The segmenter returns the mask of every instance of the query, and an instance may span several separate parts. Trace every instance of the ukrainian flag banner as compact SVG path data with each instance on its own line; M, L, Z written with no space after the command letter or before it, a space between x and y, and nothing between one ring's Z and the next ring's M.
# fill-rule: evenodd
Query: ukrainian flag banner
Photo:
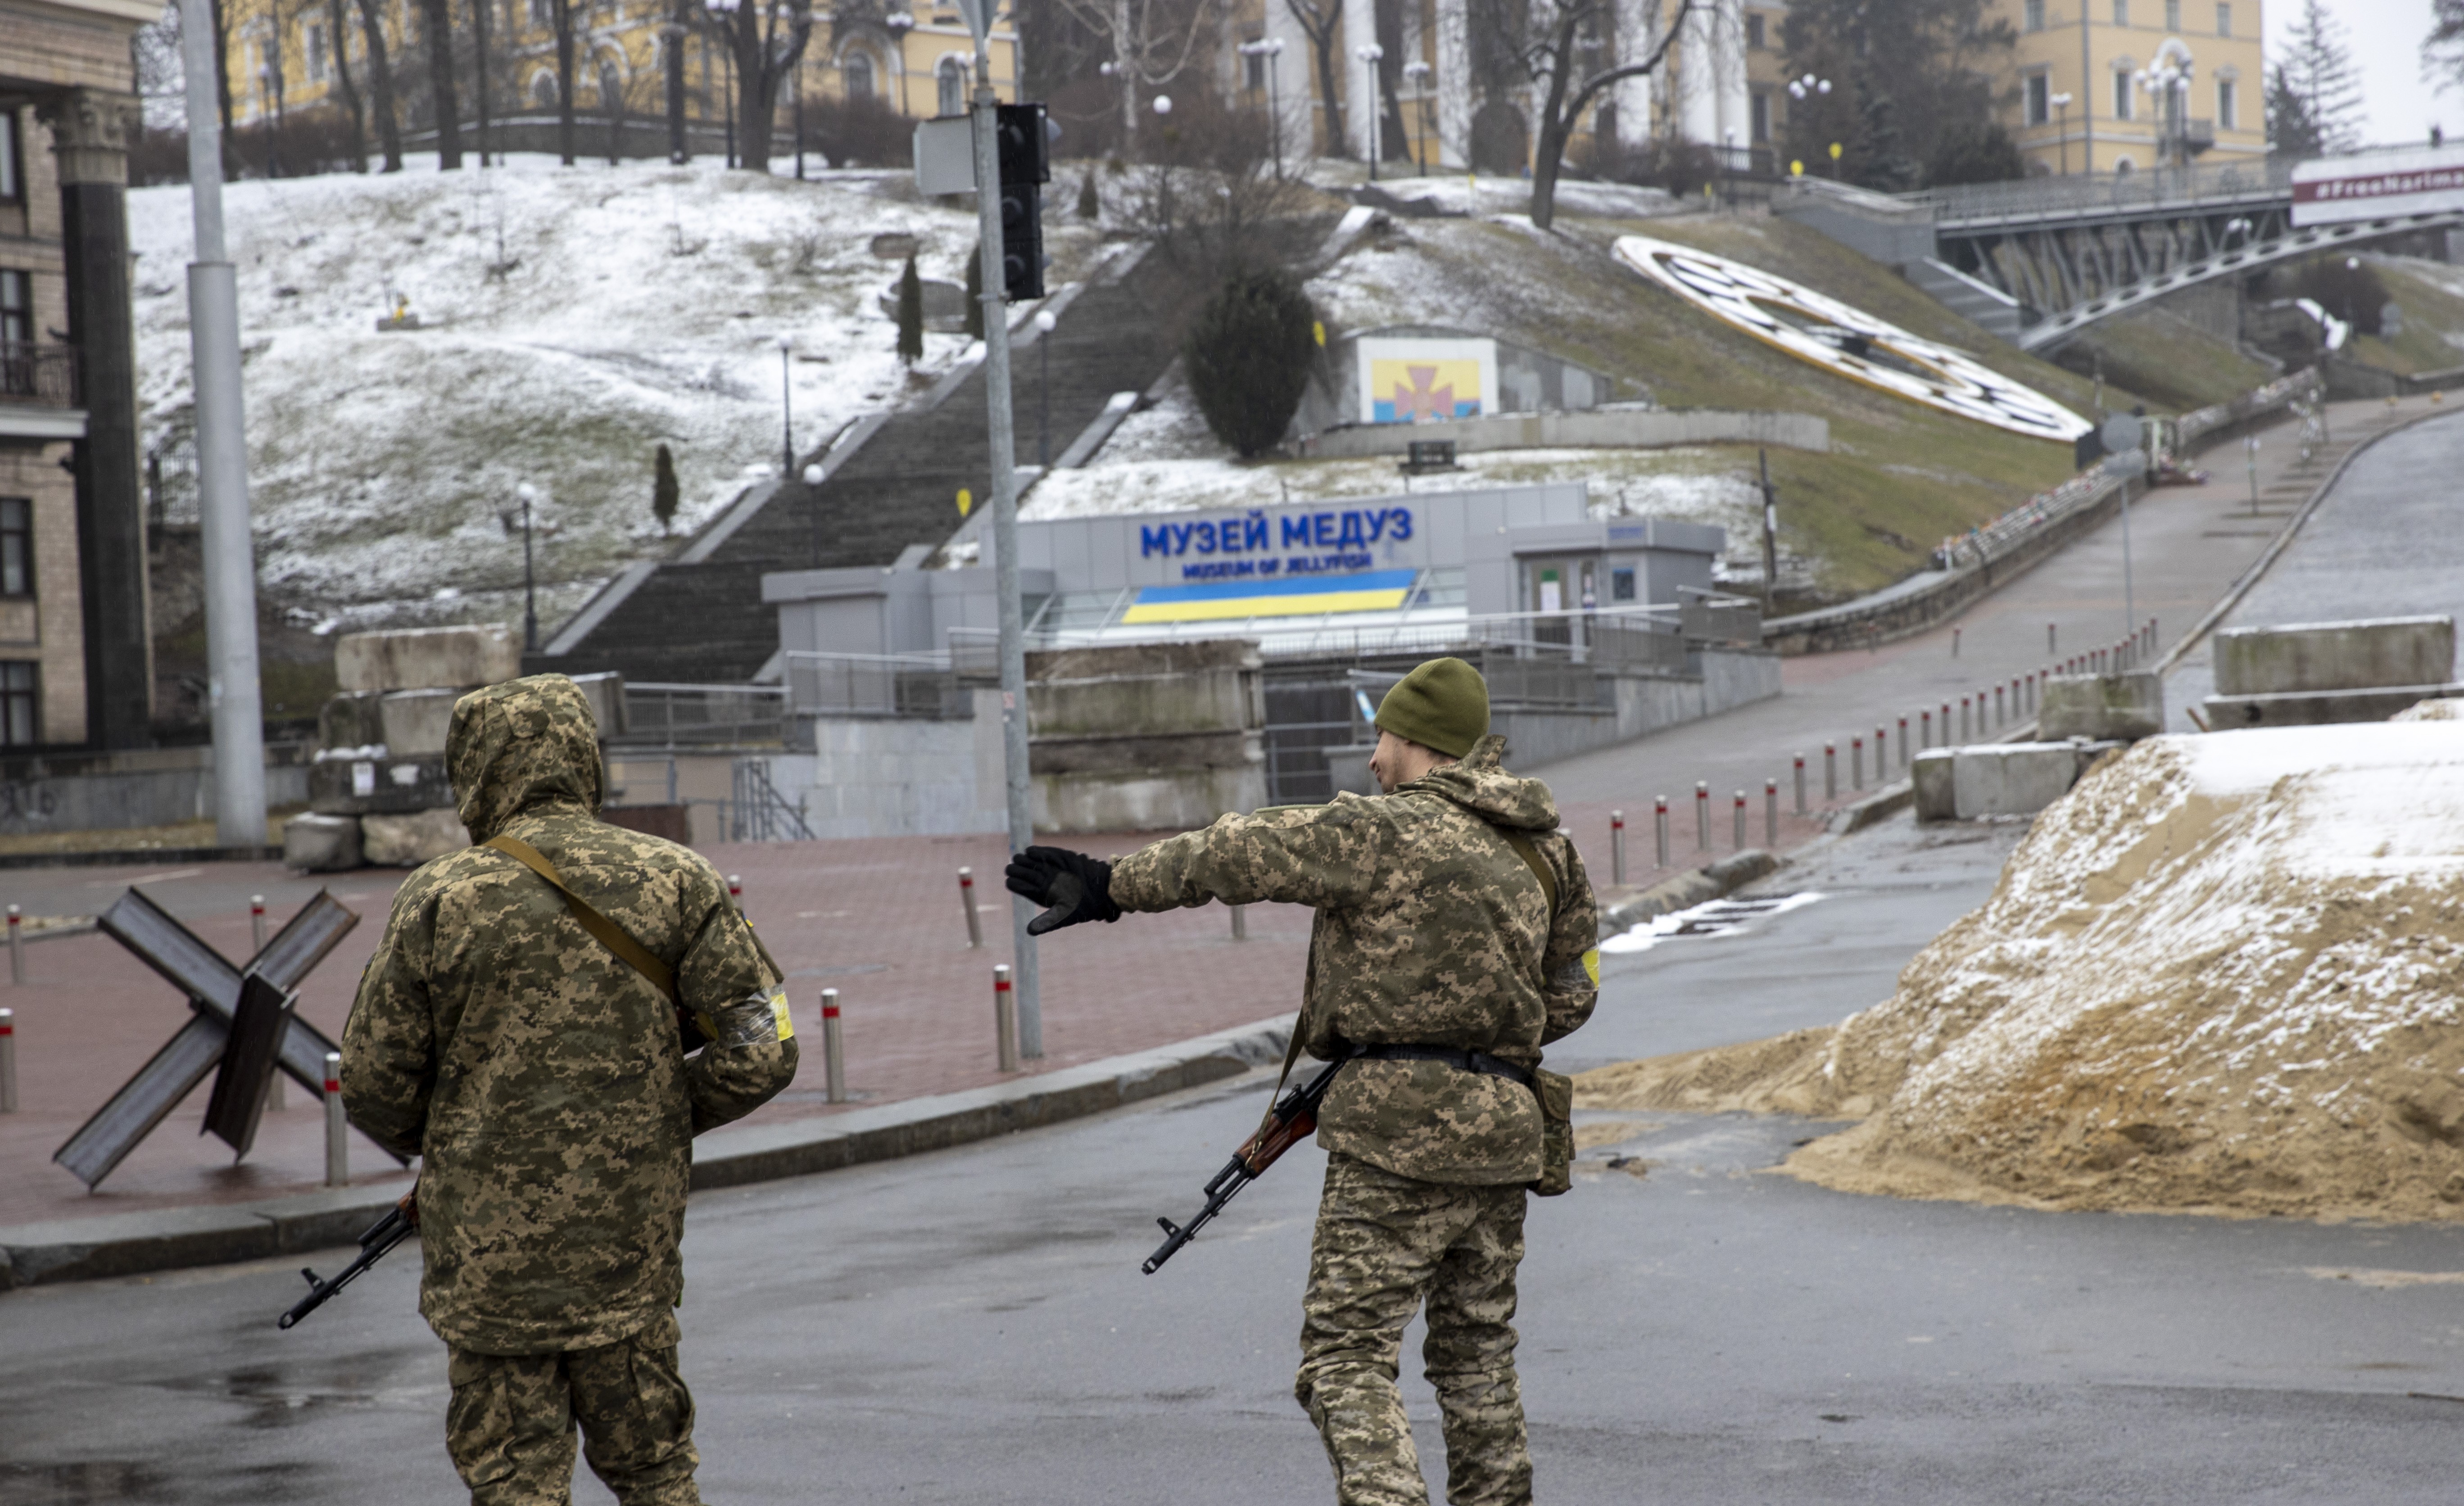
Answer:
M1251 579L1142 587L1121 620L1126 624L1230 620L1401 609L1419 572L1413 568L1321 577Z

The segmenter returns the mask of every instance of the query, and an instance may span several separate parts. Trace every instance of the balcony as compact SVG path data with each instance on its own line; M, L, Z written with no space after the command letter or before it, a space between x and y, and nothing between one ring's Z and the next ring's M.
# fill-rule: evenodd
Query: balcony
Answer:
M77 352L73 345L0 341L0 439L72 440L84 438L87 418L80 404Z

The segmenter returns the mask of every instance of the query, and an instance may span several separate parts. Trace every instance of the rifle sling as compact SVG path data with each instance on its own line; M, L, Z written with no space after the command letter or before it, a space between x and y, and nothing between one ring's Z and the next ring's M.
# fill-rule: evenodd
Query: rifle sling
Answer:
M683 1008L671 970L622 928L567 887L552 862L537 849L516 839L500 835L482 844L520 861L558 890L563 897L574 918L608 949L646 978L673 1007Z

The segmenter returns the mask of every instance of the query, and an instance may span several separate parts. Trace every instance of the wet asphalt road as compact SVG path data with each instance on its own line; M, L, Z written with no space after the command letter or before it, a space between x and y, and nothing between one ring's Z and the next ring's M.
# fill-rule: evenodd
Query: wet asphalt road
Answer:
M2029 1212L1852 1197L1757 1173L1819 1127L1792 1121L1649 1115L1632 1133L1644 1176L1590 1151L1573 1195L1532 1206L1521 1356L1542 1500L1554 1503L2454 1502L2464 1417L2464 1321L2454 1279L2407 1284L2383 1273L2464 1273L2464 1232ZM1323 1455L1288 1392L1319 1156L1296 1151L1158 1277L1139 1275L1156 1213L1188 1214L1199 1185L1255 1120L1268 1082L1254 1077L1070 1125L885 1166L702 1196L689 1220L685 1365L699 1397L706 1497L732 1502L1310 1502L1331 1498ZM444 1354L413 1314L414 1267L397 1258L290 1335L271 1325L298 1281L287 1262L56 1288L0 1297L0 1499L9 1502L448 1502L461 1498L441 1446ZM1988 890L2015 826L1921 836L1903 820L1783 872L1773 885L1827 895L1738 936L1682 940L1611 962L1599 1018L1560 1056L1587 1059L1688 1047L1830 1020L1881 996L1908 954ZM1436 1471L1435 1405L1416 1370L1408 1339L1406 1395ZM576 1499L608 1499L585 1475Z

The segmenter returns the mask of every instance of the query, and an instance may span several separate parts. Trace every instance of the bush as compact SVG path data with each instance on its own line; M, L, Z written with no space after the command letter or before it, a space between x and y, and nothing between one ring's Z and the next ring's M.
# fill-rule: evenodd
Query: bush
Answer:
M670 447L662 441L655 448L652 510L663 535L670 533L680 501L680 488Z
M912 255L907 258L898 286L896 305L896 352L903 362L910 365L922 358L924 351L924 323L920 281L915 258Z
M859 98L834 97L808 101L805 107L820 148L834 167L865 166L875 167L912 165L913 121L902 116L878 97Z
M1722 173L1718 158L1707 144L1682 139L1654 138L1631 145L1608 137L1595 136L1591 148L1581 158L1577 166L1590 177L1637 186L1661 188L1681 200L1700 197L1705 185L1719 182Z
M1245 458L1265 452L1281 441L1304 394L1316 356L1313 308L1294 278L1279 270L1235 272L1204 304L1185 341L1183 352L1189 384L1212 433Z
M2014 181L2027 175L2027 164L2013 139L1998 121L1957 128L1944 136L1927 162L1926 180L1929 186Z

